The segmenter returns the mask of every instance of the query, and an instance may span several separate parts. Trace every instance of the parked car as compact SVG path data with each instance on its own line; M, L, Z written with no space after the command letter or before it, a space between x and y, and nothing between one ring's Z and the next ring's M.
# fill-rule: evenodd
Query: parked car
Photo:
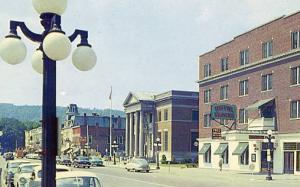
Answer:
M8 161L4 170L3 173L1 183L2 181L2 186L6 186L8 184L13 184L14 175L16 172L19 165L23 164L30 163L29 161L19 160L11 160L13 161Z
M76 157L73 161L73 163L72 163L74 167L79 167L77 168L81 167L85 168L87 168L85 167L90 168L91 164L88 158L88 157L83 156L80 156Z
M14 160L14 156L12 152L8 152L4 154L3 157L6 161L9 160Z
M17 170L14 176L14 181L13 183L15 187L25 187L26 179L26 178L30 178L31 175L33 171L34 167L41 165L40 163L25 163L27 164L23 164L19 165Z
M67 155L64 155L60 157L59 164L69 166L71 166L72 163L70 159Z
M76 171L72 171L70 172L63 172L57 173L56 178L56 186L59 187L79 187L77 186L84 187L102 187L102 186L99 179L95 174L90 172Z
M139 158L135 158L131 160L126 164L125 169L128 171L141 171L148 172L150 171L150 167L148 162L147 161L147 160Z
M91 164L91 166L104 166L103 162L100 158L95 156L91 156L89 160Z
M42 169L42 167L41 166L37 166L33 168L33 172L31 173L30 177L26 178L26 184L25 182L24 186L29 187L40 187L41 185ZM68 167L63 165L56 165L56 173L63 172L71 171L72 170Z
M60 164L60 156L56 156L56 164Z

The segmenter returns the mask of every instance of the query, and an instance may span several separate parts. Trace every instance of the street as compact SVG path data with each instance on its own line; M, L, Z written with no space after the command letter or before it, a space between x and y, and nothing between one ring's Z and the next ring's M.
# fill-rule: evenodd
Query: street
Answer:
M104 187L115 187L119 186L124 187L178 187L186 186L189 187L208 187L221 186L219 187L228 186L235 186L252 187L250 186L261 187L269 186L272 187L282 186L289 187L299 187L300 181L300 176L292 175L281 175L277 174L273 175L273 181L265 181L265 175L238 172L228 171L219 171L211 169L188 168L172 167L170 168L162 166L160 170L151 169L150 173L128 172L124 169L122 165L118 166L111 165L111 163L106 163L107 167L93 167L89 169L85 169L71 168L74 170L89 171L96 174L100 179ZM0 162L1 169L5 167L5 162L1 157ZM28 160L34 162L39 162L36 160Z

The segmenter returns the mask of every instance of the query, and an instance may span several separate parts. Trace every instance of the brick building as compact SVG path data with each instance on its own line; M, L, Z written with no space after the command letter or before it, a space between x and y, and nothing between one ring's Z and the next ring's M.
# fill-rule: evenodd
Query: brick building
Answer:
M71 152L79 154L86 151L87 133L87 127L88 125L89 147L89 152L99 152L103 155L109 153L109 134L110 116L100 116L96 114L88 115L80 115L77 108L76 104L71 104L68 108L65 122L61 131L62 153L66 153ZM119 151L125 151L125 118L119 116L117 117L112 116L112 141L116 141L119 147L118 148Z
M291 173L300 174L300 51L300 12L294 14L280 17L274 20L235 37L230 41L199 57L199 92L200 96L199 105L200 109L199 136L199 167L208 168L218 168L219 157L223 157L223 165L224 169L241 170L253 170L259 172L265 172L267 165L267 144L263 142L267 130L271 129L275 138L273 146L277 149L270 153L273 160L273 171L277 173ZM221 125L210 118L211 103L225 103L237 106L237 129L228 130L225 126L233 123L234 121L220 120ZM223 136L219 139L212 139L212 128L220 128Z
M130 92L125 101L124 104L126 115L126 141L126 155L133 157L145 157L150 159L154 159L156 149L153 142L158 138L160 138L161 145L160 150L160 158L164 155L166 156L167 160L180 161L186 159L191 159L197 157L197 148L193 145L198 137L198 104L199 98L197 92L179 91L173 90L160 94L141 92Z

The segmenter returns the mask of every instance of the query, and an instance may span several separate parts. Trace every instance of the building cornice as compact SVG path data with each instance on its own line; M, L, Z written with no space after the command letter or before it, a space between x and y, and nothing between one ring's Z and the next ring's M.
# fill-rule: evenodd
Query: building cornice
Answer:
M295 49L288 52L280 54L280 55L273 56L269 58L260 60L253 63L247 64L246 66L242 66L238 68L221 73L209 77L204 79L199 80L196 82L200 85L198 86L205 86L213 82L218 81L221 79L224 79L229 78L232 76L242 73L246 73L257 68L261 68L270 66L275 66L279 64L279 62L295 57L299 56L300 52L300 49Z

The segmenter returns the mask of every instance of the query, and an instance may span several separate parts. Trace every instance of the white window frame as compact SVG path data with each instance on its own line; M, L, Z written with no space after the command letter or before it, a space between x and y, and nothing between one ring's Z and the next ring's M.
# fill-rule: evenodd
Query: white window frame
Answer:
M228 93L229 85L228 84L226 85L222 85L220 88L220 98L221 102L223 100L228 100ZM222 97L223 95L223 99Z
M204 122L203 125L204 128L210 128L211 126L211 121L210 114L204 114L204 118L203 116L204 121L202 122Z
M273 75L271 72L270 74L266 74L261 76L261 82L263 81L263 77L266 77L266 90L263 90L263 85L261 84L262 88L261 89L262 92L267 91L269 91L273 89ZM270 77L272 77L271 82L271 86L270 86L269 82L270 84Z
M244 49L246 50L240 51L240 66L244 66L248 64L249 64L249 53L249 49ZM242 62L241 55L243 55L243 60ZM247 53L248 55L246 55ZM248 58L246 58L247 56Z
M205 64L204 67L204 78L211 76L211 64Z
M299 115L300 109L300 100L294 100L290 101L290 119L300 119L300 113ZM292 117L292 109L291 105L292 107L292 102L296 102L296 117Z
M273 40L262 43L262 58L267 58L273 56L273 41L271 41ZM272 48L271 53L270 55L270 47L272 44L271 50ZM266 50L266 54L263 52ZM266 47L266 49L265 49L264 47Z
M247 79L245 80L239 81L239 96L244 96L248 95L249 91L249 79ZM246 81L248 85L247 92L246 94L246 91ZM241 89L240 85L242 84L242 90L243 88L242 93L241 95L241 92L240 87Z
M220 62L221 72L224 72L228 70L228 57L225 57L221 59Z
M242 108L240 109L239 110L239 120L238 120L240 124L248 124L248 117L247 110L243 108ZM240 114L242 109L243 111L243 120L241 123L240 118Z
M211 89L206 89L208 90L204 90L204 103L206 104L211 102Z
M292 67L290 68L291 70L290 70L292 74L292 68L293 69L296 69L296 80L297 78L296 84L292 84L292 80L290 84L293 85L300 85L300 66L295 66L297 67Z
M300 31L293 31L295 32L291 32L291 49L296 49L300 47ZM293 48L293 33L297 33L297 47L295 48Z

